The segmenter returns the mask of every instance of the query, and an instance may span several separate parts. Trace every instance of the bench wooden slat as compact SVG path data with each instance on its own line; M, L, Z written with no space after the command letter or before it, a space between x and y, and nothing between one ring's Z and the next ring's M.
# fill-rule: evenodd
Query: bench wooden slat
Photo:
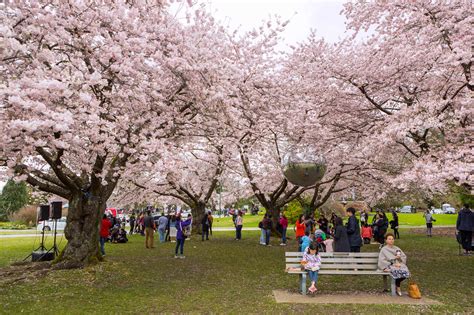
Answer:
M378 263L378 258L353 258L347 257L349 258L342 258L339 257L335 258L322 258L321 260L322 264L329 263L370 263L375 264L373 263ZM286 258L286 262L299 262L303 259L299 258Z
M320 270L319 274L332 275L389 275L389 273L386 273L382 271L377 271L353 270Z
M358 271L350 270L336 270L338 271L332 270L320 270L318 274L321 275L374 275L381 276L379 275L385 276L389 276L390 274L384 272L378 271L374 271L356 270ZM289 274L303 274L307 273L306 271L292 270L286 272Z
M321 266L321 270L332 270L349 269L354 270L352 269L365 270L377 270L377 265L368 265L348 264L336 264L326 265L322 264ZM285 268L299 268L302 266L299 264L286 264Z

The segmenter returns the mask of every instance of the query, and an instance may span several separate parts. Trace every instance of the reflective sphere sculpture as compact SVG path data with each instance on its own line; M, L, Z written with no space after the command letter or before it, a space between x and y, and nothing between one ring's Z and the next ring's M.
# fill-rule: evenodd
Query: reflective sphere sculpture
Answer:
M296 149L284 156L282 163L283 173L287 180L293 184L299 186L308 187L313 185L323 178L327 168L325 158L321 155L319 155L307 149Z

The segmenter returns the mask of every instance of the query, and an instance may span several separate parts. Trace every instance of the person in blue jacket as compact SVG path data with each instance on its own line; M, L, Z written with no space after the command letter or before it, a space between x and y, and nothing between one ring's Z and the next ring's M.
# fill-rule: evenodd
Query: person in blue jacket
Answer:
M179 213L176 219L176 226L177 232L176 237L175 258L177 258L184 259L185 257L183 253L185 240L187 236L184 234L183 229L190 225L192 222L192 218L190 215L187 220L183 221L181 220L181 216ZM179 248L180 255L178 255L178 250Z
M472 250L472 237L474 229L474 213L469 209L469 205L465 204L463 209L459 211L457 220L456 225L456 230L459 232L461 240L461 244L464 250L464 255L468 256Z
M360 230L359 223L356 217L355 216L355 209L351 207L346 210L347 214L349 217L346 227L349 242L350 248L350 252L360 252L360 248L362 245L362 240Z

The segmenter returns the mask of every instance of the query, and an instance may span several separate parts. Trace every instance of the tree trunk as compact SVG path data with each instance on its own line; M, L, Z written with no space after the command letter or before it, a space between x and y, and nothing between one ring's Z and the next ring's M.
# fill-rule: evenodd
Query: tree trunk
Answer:
M272 216L271 221L272 219L272 236L277 237L281 237L281 232L276 229L278 222L279 224L280 212L280 208L277 207L271 204L270 204L268 208L266 207L265 206L266 212L266 214L270 214Z
M206 210L206 206L204 203L200 202L196 204L195 205L195 206L191 208L191 210L193 218L192 229L194 233L202 234L201 222L204 216Z
M99 252L99 227L100 221L105 211L106 204L105 201L108 198L101 198L103 193L100 191L87 196L81 193L74 194L69 201L69 209L67 219L67 224L64 233L68 243L58 258L55 268L60 269L80 268L91 262L102 260L102 256Z

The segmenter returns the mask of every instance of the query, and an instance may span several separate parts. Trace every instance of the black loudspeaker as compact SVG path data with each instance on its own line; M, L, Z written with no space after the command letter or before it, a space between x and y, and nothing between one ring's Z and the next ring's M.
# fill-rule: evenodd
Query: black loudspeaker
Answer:
M39 216L38 220L40 221L44 221L49 220L50 212L50 206L48 205L40 205L40 209Z
M60 201L56 201L51 203L52 210L51 213L51 218L54 219L61 219L62 215L62 202Z
M40 250L32 252L32 260L33 262L44 261L50 261L54 260L55 256L55 254L56 253L43 250Z

